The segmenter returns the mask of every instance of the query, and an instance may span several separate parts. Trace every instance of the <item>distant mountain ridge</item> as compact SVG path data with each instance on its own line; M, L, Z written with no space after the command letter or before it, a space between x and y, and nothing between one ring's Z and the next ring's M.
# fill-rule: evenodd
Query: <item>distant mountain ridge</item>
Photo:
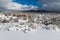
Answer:
M46 12L55 13L60 13L60 11L54 11L42 10L27 10L23 11L17 10L9 10L1 8L0 7L0 12L7 12L5 11L12 12L17 12L15 11L20 12L39 12L37 13L44 12L42 13Z

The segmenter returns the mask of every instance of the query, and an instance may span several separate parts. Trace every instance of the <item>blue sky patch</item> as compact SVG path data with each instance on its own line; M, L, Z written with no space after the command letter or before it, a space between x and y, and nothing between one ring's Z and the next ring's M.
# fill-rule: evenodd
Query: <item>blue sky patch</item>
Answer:
M15 2L19 3L23 5L30 5L37 6L41 8L42 8L42 4L38 4L38 1L36 0L13 0L13 2Z

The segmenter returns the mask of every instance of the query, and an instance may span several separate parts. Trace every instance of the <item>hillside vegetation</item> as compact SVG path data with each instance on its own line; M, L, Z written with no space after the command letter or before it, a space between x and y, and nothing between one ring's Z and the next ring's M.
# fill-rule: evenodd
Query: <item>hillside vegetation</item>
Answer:
M0 30L3 31L18 31L22 30L24 32L31 32L29 31L33 32L37 30L39 27L41 31L43 29L55 31L60 31L60 14L58 13L42 13L44 12L39 13L35 12L37 13L33 12L0 12Z

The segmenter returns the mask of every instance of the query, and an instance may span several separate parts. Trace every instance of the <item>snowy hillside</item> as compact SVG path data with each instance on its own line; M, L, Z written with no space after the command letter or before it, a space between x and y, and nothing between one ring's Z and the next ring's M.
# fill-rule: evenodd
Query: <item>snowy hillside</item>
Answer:
M42 14L38 13L40 14L36 13L35 14L33 13L34 14L30 13L28 14L27 12L26 15L23 13L24 14L20 13L15 14L13 13L8 14L10 13L2 13L4 12L0 13L0 31L22 31L26 33L27 32L34 32L40 30L40 31L43 30L41 31L46 30L51 31L55 31L59 32L60 30L60 14Z

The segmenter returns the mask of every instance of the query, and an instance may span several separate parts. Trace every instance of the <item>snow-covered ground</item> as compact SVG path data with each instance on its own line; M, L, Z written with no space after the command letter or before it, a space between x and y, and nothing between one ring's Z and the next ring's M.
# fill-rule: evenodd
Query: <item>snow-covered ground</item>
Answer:
M60 30L60 25L59 27L60 23L60 14L58 15L44 14L38 14L34 15L36 14L32 15L34 16L30 15L31 16L25 19L24 17L18 16L11 16L13 15L8 16L10 15L0 14L0 31L23 31L25 33L30 32L34 32L40 30L41 31L42 30L55 31L59 32Z
M45 31L39 31L27 33L24 33L20 31L21 32L0 32L0 40L60 40L60 32L54 32L43 30Z

